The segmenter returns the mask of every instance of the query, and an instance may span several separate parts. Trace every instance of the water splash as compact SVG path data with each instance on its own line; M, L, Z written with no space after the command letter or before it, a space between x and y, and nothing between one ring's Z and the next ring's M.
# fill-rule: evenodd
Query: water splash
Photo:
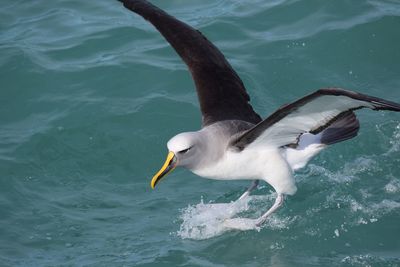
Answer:
M400 192L400 180L395 178L394 178L387 184L386 184L384 188L387 193L393 194L399 192Z
M249 208L248 204L250 197L239 201L228 203L212 203L206 204L202 201L194 206L190 205L186 208L182 210L181 218L183 222L177 234L182 238L199 239L205 239L217 236L229 230L229 228L224 225L224 221L231 218L237 214L248 210Z
M182 222L180 229L176 234L183 239L192 239L199 240L206 239L218 236L228 231L234 230L239 231L253 230L260 231L261 227L256 226L256 220L266 208L272 205L273 201L276 196L274 192L267 195L258 195L250 196L242 200L229 203L211 203L205 204L202 199L201 202L195 205L190 205L186 208L182 210L181 218ZM273 214L262 227L273 229L282 229L286 228L297 218L283 217Z
M394 132L390 140L391 147L388 152L384 154L384 155L388 156L393 153L398 152L400 149L400 125L399 123L396 127Z

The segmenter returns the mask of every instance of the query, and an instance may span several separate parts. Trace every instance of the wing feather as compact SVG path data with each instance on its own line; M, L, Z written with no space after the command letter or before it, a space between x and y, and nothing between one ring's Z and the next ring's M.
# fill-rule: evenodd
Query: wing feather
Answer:
M270 116L235 139L230 145L241 150L248 146L258 145L271 147L294 146L298 143L300 135L307 132L316 134L322 131L338 119L345 113L362 108L369 108L375 110L385 110L400 111L400 104L378 98L338 88L329 88L319 90L277 110Z
M227 120L243 120L254 124L260 122L261 118L253 109L249 103L250 98L246 91L244 84L223 55L216 46L211 43L201 32L180 21L147 1L143 0L120 0L126 8L138 14L155 26L155 27L165 38L171 45L186 64L191 72L196 87L203 119L203 127L218 121Z

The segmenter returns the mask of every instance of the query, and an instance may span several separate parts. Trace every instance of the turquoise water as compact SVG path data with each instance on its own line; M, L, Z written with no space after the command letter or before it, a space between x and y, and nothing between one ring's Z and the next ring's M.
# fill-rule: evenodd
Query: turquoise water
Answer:
M17 1L3 0L0 12L0 266L335 266L400 266L400 113L358 111L361 129L358 137L325 150L296 176L299 189L260 231L226 231L213 219L230 207L211 203L228 203L238 198L248 185L248 181L215 181L200 178L186 170L178 169L162 181L154 192L149 185L150 179L164 161L167 140L178 132L199 129L200 115L193 84L184 65L169 46L148 23L126 10L116 1ZM154 3L204 32L225 54L245 83L255 108L264 118L280 106L322 87L337 86L400 102L400 3L396 1L297 1L159 0ZM239 216L256 217L272 204L275 195L267 184L263 185L244 206L230 208Z

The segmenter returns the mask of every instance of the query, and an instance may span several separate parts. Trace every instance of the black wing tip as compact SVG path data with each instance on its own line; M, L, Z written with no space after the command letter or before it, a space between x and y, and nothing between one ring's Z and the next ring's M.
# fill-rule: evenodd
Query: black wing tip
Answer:
M345 96L358 100L368 102L372 104L373 105L375 110L388 110L393 111L400 112L400 104L395 102L376 97L367 95L357 92L340 88L336 88L332 87L333 88L323 88L316 91L316 94L321 95L326 95Z

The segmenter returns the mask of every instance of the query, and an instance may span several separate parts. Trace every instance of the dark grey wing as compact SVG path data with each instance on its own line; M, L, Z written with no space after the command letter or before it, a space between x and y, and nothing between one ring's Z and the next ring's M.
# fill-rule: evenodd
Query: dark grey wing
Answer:
M248 146L255 145L270 147L296 146L301 135L305 133L317 134L345 116L349 116L349 112L362 108L369 108L375 110L383 110L400 111L400 104L374 97L346 90L333 88L321 89L294 102L280 108L267 118L234 140L231 145L241 150ZM354 125L354 118L348 121Z
M257 123L261 121L260 117L253 109L249 103L250 98L246 91L244 84L219 50L197 30L171 16L162 10L148 2L143 0L118 0L124 3L125 7L140 15L154 25L157 29L171 45L187 65L191 73L195 83L203 117L203 127L218 121L227 120L241 120L253 123Z

